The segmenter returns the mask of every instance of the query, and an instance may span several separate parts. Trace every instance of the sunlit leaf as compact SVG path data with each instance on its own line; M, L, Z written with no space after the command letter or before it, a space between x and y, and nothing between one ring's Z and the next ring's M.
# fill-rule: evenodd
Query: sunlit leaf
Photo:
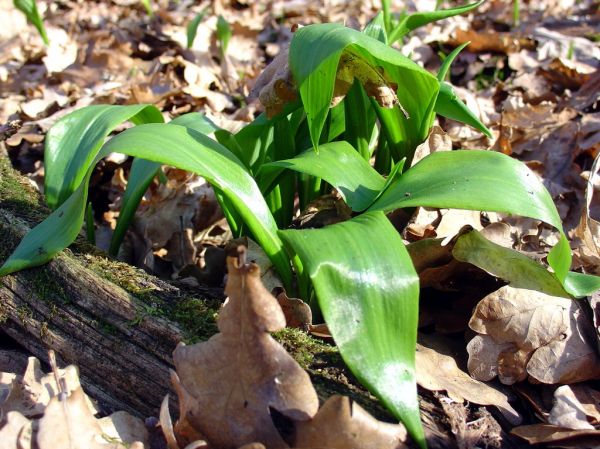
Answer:
M405 35L413 30L429 23L465 13L474 9L481 5L486 0L479 0L481 1L445 10L437 10L429 12L418 12L403 17L400 21L395 29L388 33L390 44L393 44Z
M92 168L98 160L112 152L119 152L158 163L170 165L199 174L218 189L236 209L274 264L287 287L291 287L291 273L288 259L283 250L281 241L277 234L277 227L257 185L238 159L223 146L195 130L176 125L146 124L126 130L106 143L99 154L88 165L87 175L78 188L76 194L69 197L66 202L43 222L27 234L13 254L0 269L1 276L29 266L38 265L50 260L52 256L72 242L81 228L85 206L87 184ZM63 219L67 215L72 218L67 221Z
M324 317L346 363L361 382L377 395L381 400L405 425L415 440L424 448L424 436L419 417L414 366L418 312L419 280L399 234L381 212L363 214L351 220L320 229L279 231L287 247L300 256L307 273L311 279Z
M42 18L37 7L35 0L13 0L13 3L16 8L23 12L29 21L35 26L43 40L46 45L49 45L49 42Z
M368 210L378 210L389 211L397 208L418 206L493 211L519 215L538 219L554 226L560 233L560 240L548 255L548 261L563 286L571 263L571 254L568 242L563 232L560 218L550 195L532 171L522 163L502 154L489 151L472 151L435 152L426 157L395 180L372 205Z
M321 145L319 153L309 150L299 155L295 158L269 163L265 167L275 166L287 168L324 179L338 190L340 194L354 211L362 211L370 205L385 185L385 179L380 175L346 142L341 141Z
M149 105L116 106L112 105L95 105L77 110L59 120L47 133L45 143L44 163L45 167L45 193L47 204L54 209L67 199L72 192L79 186L85 175L89 166L98 153L106 137L119 125L129 120L137 124L163 121L162 115L156 107Z

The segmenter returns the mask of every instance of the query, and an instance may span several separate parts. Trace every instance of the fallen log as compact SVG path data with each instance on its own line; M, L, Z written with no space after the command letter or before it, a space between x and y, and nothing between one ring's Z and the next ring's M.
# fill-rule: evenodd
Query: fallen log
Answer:
M81 239L45 265L0 278L0 328L38 358L46 362L48 349L55 349L61 365L76 364L79 368L84 389L103 404L107 411L124 410L139 416L157 416L162 398L170 391L169 370L173 367L171 353L179 341L205 340L216 332L215 316L222 299L222 290L197 288L193 291L165 282L129 265L111 259ZM337 350L296 330L287 330L275 335L310 374L321 400L333 394L349 395L377 417L392 420L390 416L354 379L345 368ZM42 220L49 212L28 180L13 170L7 157L0 154L0 264L6 259L27 231ZM450 434L444 413L435 397L421 390L419 399L429 447L456 448L455 439Z

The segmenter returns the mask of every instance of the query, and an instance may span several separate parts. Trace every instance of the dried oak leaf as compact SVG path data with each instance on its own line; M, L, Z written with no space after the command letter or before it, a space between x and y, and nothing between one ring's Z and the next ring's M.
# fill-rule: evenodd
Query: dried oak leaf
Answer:
M79 386L67 396L62 393L51 398L42 417L39 421L39 427L35 437L35 443L39 449L71 448L76 449L124 449L125 445L108 442L98 421L94 417L87 406L86 395ZM143 449L143 443L135 442L128 447L132 449Z
M569 385L563 385L556 389L554 393L554 403L548 418L549 423L560 427L577 430L593 430L594 428L588 421L586 417L586 412Z
M477 306L469 323L470 328L483 335L476 336L466 347L469 354L468 371L477 380L489 380L497 373L502 383L511 384L524 380L528 376L542 383L573 383L600 377L600 361L595 349L588 336L593 334L593 330L578 302L570 299L552 296L535 291L505 286L485 297Z
M405 442L407 433L404 427L400 424L394 424L378 421L356 403L351 401L348 397L335 395L331 397L326 401L312 420L296 423L296 435L294 447L296 449L394 449L406 448Z
M443 341L421 335L419 341L427 345L417 344L416 361L417 382L422 387L431 391L445 390L450 398L457 402L461 403L465 400L482 405L492 405L498 408L509 422L515 425L520 424L522 420L519 414L509 403L506 395L494 388L472 378L458 367L454 357L448 354L449 350Z
M516 427L511 430L511 434L518 436L526 440L532 445L545 443L550 444L554 447L571 448L583 448L598 447L600 444L600 431L596 430L576 430L568 429L549 424L535 424Z
M265 288L260 281L260 270L254 263L245 264L245 247L238 247L238 257L227 257L228 281L225 290L229 298L223 306L218 321L219 333L207 341L190 346L180 344L175 350L173 356L178 375L181 380L179 399L184 405L185 413L183 417L206 438L212 447L219 448L236 448L245 444L259 442L272 449L287 447L272 421L268 408L273 408L289 418L301 421L310 419L318 410L318 399L309 377L285 350L268 333L285 327L285 318L277 301Z
M31 437L32 425L30 420L25 417L20 413L15 411L10 411L0 421L0 446L3 449L23 449L31 447Z
M286 321L286 326L306 330L310 329L312 326L312 312L309 305L300 299L288 297L286 291L282 288L274 288L272 293L276 298L283 311Z
M0 410L6 411L18 411L27 417L31 418L42 414L46 407L52 396L56 395L59 391L54 374L44 374L41 369L39 360L34 357L29 357L25 374L15 376L8 373L0 373L0 383L5 384L4 379L11 379L10 392L7 397L0 405ZM80 386L78 370L73 364L63 369L58 370L58 375L64 379L67 391L72 391ZM86 397L87 404L93 414L97 412L91 401Z

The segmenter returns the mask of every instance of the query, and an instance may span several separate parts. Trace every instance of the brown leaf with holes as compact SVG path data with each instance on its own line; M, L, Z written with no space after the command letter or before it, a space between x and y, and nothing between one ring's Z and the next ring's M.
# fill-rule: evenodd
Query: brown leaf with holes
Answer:
M269 410L271 408L294 420L309 420L318 410L318 399L309 377L285 350L269 333L285 327L285 318L277 301L265 288L260 281L260 270L254 263L245 263L245 247L238 247L238 256L227 258L228 276L226 291L228 298L221 311L218 322L220 332L207 341L190 346L180 344L174 352L173 357L180 382L178 394L185 411L183 418L204 435L211 446L218 448L232 448L259 441L269 448L287 448L286 444L273 424Z
M485 297L477 306L469 323L470 328L482 335L477 336L468 344L469 360L468 367L470 375L480 380L488 380L496 374L504 384L511 384L524 380L529 376L539 382L552 384L557 383L573 383L600 377L600 361L589 336L594 334L591 325L578 303L574 300L552 296L535 291L505 286ZM498 355L492 358L490 354Z
M334 449L397 449L406 448L405 442L407 434L403 424L392 424L379 421L374 418L357 404L347 397L335 395L329 398L323 405L313 419L309 421L296 423L295 449L317 449L321 448Z

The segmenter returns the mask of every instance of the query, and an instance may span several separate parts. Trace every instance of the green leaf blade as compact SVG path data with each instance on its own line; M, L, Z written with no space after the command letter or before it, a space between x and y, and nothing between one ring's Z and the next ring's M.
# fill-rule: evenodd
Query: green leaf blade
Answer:
M163 122L162 114L156 107L148 105L116 106L109 105L95 105L78 110L60 119L49 131L46 136L44 161L46 173L45 180L45 193L47 204L54 209L67 199L82 181L90 165L94 160L106 138L117 126L128 120L138 123Z
M374 170L358 153L348 142L339 141L321 145L319 153L309 150L292 159L288 159L269 163L264 165L264 169L271 167L283 167L304 173L318 178L322 178L337 189L351 208L355 211L365 210L373 201L385 185L385 179Z
M15 7L24 13L30 23L31 23L35 26L43 40L46 45L49 45L49 41L42 18L37 7L35 0L12 0Z
M378 396L387 407L402 420L415 440L424 448L424 437L419 417L414 366L418 312L419 281L409 256L397 232L381 212L363 214L349 221L315 230L279 231L286 245L299 256L307 273L312 280L324 317L345 361L359 380Z

